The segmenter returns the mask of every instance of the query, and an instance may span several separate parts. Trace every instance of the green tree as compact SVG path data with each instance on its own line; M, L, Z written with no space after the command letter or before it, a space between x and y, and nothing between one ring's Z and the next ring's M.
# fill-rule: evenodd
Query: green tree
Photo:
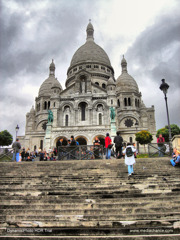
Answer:
M169 129L167 125L165 127L158 130L156 136L158 139L159 134L163 134L161 135L165 138L165 142L169 142ZM180 134L180 129L176 124L172 124L170 125L171 129L171 133L172 137L175 135L176 135Z
M13 140L13 138L11 134L6 130L2 131L0 133L0 146L7 146L11 144Z
M153 139L152 134L148 131L143 130L135 134L136 135L136 139L134 140L138 141L141 145L144 145L145 152L146 152L145 145L146 144L150 143Z

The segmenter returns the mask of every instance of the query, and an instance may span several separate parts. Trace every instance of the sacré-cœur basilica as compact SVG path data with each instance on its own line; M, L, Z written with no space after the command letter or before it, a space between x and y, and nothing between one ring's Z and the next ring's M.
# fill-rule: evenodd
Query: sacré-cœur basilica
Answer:
M72 134L78 142L83 145L92 145L96 136L103 142L107 132L113 139L116 131L119 131L125 142L135 142L135 134L137 131L146 130L155 136L156 132L156 127L154 110L154 106L148 108L143 104L141 93L137 84L134 78L128 74L127 62L123 56L121 63L122 73L116 80L114 77L114 71L109 58L105 51L98 45L94 41L94 29L90 21L86 29L87 37L85 44L80 47L74 54L67 72L67 77L65 85L65 89L63 89L60 83L55 76L55 65L52 59L49 69L49 77L44 81L40 87L38 95L35 100L35 105L26 116L26 122L25 135L22 139L23 147L33 150L38 148L47 150L55 148L60 137L64 139L63 143L65 144ZM110 111L114 111L115 115L114 119L111 118ZM49 112L53 115L53 120L48 120Z

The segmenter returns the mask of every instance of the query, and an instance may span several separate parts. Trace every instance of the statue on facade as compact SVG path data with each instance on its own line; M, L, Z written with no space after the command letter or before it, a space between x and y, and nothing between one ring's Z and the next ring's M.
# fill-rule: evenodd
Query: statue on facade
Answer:
M111 120L114 120L115 118L115 114L116 116L115 111L115 110L112 106L110 109L110 116Z
M48 110L48 123L54 122L53 121L53 112L50 110Z

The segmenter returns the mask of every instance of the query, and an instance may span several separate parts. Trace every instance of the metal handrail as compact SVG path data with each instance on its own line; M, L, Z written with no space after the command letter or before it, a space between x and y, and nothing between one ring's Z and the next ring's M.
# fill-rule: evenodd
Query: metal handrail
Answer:
M170 142L164 142L162 145L162 147L160 147L159 148L158 143L149 143L148 146L148 153L149 157L153 157L158 154L158 156L162 157L167 156L171 156L171 152L170 149L171 147ZM153 151L150 150L153 149Z
M103 159L104 152L104 148L103 145L77 145L73 146L59 146L58 149L58 160L68 160L72 159L83 160L100 159Z

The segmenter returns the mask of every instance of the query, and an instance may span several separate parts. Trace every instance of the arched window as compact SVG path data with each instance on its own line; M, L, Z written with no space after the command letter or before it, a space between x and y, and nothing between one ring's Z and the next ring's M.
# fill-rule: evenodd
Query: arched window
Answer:
M64 107L64 112L66 112L70 111L70 107L68 105Z
M124 106L127 106L127 98L124 98Z
M102 115L103 114L99 113L99 125L102 125Z
M54 101L54 106L55 108L56 104Z
M47 102L45 100L44 105L44 109L47 109Z
M97 82L94 83L99 86L99 83Z
M128 106L131 106L131 98L128 98Z
M68 126L68 120L69 116L67 115L65 115L65 126Z
M137 99L135 99L135 105L137 108Z
M43 140L40 140L40 149L43 150Z
M129 138L130 142L131 144L132 142L132 137Z
M113 100L111 98L111 105L113 105Z
M88 105L84 102L81 102L79 106L80 106L81 114L81 121L85 121L86 117L86 105Z
M103 105L102 104L98 104L97 107L97 109L95 110L99 111L103 111Z
M118 107L120 107L120 100L118 98L117 103Z
M50 107L50 101L48 101L48 110Z
M102 88L106 89L106 84L104 82L102 85Z

